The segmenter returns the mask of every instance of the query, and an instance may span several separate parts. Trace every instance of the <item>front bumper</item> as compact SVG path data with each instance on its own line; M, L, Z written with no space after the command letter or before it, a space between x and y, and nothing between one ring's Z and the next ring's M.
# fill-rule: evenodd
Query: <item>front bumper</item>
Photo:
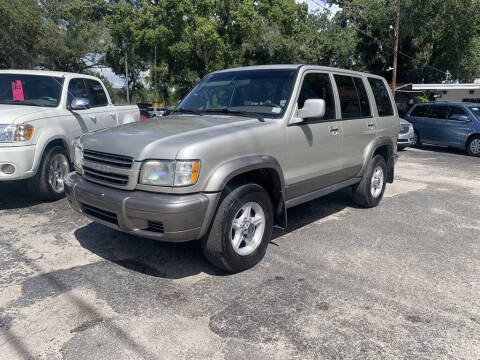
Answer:
M411 127L409 131L409 132L403 134L399 134L397 142L397 146L400 147L404 147L411 146L414 142L414 131L412 127Z
M198 239L205 234L213 216L220 193L199 193L184 195L153 193L141 191L128 191L111 188L87 181L74 172L67 175L65 179L65 193L73 209L85 215L95 221L117 230L139 236L162 241L175 242L183 242Z
M29 145L25 146L0 146L0 167L5 164L9 164L15 166L15 171L11 174L5 174L0 169L0 181L5 181L25 179L34 176L36 172L32 170L33 167L36 145Z

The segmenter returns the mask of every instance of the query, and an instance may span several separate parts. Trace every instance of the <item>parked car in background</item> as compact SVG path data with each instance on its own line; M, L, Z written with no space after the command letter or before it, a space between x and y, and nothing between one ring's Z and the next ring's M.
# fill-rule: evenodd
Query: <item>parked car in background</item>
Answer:
M403 150L407 147L412 145L414 141L414 132L413 125L404 119L400 118L400 123L399 134L397 142L397 147L399 150Z
M353 187L353 200L362 207L374 207L381 201L387 182L393 182L399 119L387 82L378 76L334 68L303 65L278 65L240 68L213 73L205 77L181 102L171 115L160 120L150 120L82 136L76 149L75 172L67 176L66 187L69 200L75 210L104 225L132 234L162 241L179 242L200 239L205 257L216 266L234 272L249 268L261 260L270 241L273 225L286 226L286 209L346 187Z
M472 156L480 156L480 105L472 103L438 102L416 104L407 114L406 119L411 122L414 128L414 145L419 146L424 143L447 146L460 149L465 150Z
M154 112L154 108L151 103L137 103L138 108L139 106L140 112L140 120L146 120L156 116Z
M97 77L72 73L39 71L0 70L0 182L7 181L28 179L28 184L33 191L40 194L43 198L52 200L60 198L64 195L64 175L68 173L74 157L74 141L85 133L132 122L139 121L139 110L136 105L114 106L102 82Z
M166 108L164 107L158 107L154 108L154 113L157 117L162 116L163 116L165 111L166 111Z

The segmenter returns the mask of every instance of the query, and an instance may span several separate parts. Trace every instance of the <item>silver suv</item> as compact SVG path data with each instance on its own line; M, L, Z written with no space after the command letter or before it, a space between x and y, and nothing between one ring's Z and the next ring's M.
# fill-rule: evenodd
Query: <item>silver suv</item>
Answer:
M209 74L186 96L172 114L166 117L123 126L82 136L75 151L75 171L66 177L66 193L74 209L102 224L131 234L163 241L178 242L200 239L204 253L209 261L220 268L234 272L245 270L260 261L264 255L274 226L286 227L286 209L346 187L352 187L354 202L363 207L375 207L382 198L386 183L393 181L399 123L398 115L386 81L378 76L334 68L304 65L279 65L238 68Z

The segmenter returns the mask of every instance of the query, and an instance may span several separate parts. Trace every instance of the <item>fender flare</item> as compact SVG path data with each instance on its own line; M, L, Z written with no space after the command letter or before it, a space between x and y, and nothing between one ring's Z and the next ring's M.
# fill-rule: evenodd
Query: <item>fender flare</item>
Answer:
M48 145L53 141L57 140L61 140L64 145L66 149L69 160L72 161L72 147L67 136L63 133L62 129L56 128L52 128L42 132L37 139L35 155L32 170L37 171L44 152Z
M372 159L373 155L377 149L381 147L386 145L389 149L389 154L391 155L387 160L387 168L389 172L393 171L395 151L395 147L394 142L392 138L387 136L383 136L375 139L371 142L367 146L364 151L363 158L363 164L359 172L359 176L363 176L368 166L370 159Z

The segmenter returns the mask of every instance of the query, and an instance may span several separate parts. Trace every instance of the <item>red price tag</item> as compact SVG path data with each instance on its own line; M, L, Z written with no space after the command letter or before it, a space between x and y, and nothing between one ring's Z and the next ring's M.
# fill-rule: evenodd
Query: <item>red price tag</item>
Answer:
M24 101L24 97L22 84L20 80L16 80L11 83L12 87L12 91L13 101Z

